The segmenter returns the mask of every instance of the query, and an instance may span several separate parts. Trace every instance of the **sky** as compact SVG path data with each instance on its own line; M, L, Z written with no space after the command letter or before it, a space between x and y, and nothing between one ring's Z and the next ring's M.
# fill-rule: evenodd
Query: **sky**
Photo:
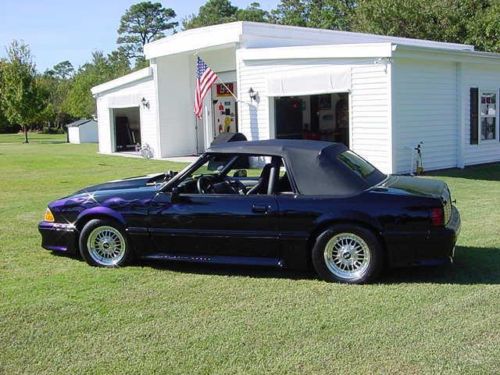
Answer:
M60 62L68 59L76 68L89 60L92 52L98 50L108 53L116 48L117 31L120 19L129 6L141 0L13 0L0 0L0 57L5 57L5 47L14 39L21 40L30 45L38 71L42 72ZM179 23L184 17L197 12L200 6L204 4L205 0L170 0L160 2L166 7L172 8L176 12ZM274 8L279 0L260 0L261 8L268 10ZM233 5L244 8L254 0L232 0Z

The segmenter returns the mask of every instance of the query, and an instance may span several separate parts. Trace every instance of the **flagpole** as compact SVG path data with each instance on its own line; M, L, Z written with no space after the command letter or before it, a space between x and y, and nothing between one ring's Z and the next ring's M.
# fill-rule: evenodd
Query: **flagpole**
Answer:
M199 155L198 136L198 120L196 115L194 115L195 119L195 128L196 138L195 136L196 140L196 154Z
M219 77L217 74L217 78L218 80L226 89L235 99L236 101L240 102L240 100L236 96L229 88Z
M238 98L220 78L216 72L217 79L235 99L238 102L246 103ZM193 56L198 57L198 51L195 51L193 54Z

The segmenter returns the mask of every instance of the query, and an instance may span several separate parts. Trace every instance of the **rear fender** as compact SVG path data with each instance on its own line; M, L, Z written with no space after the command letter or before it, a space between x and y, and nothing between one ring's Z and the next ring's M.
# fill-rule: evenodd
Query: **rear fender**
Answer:
M330 213L322 215L315 220L315 228L324 227L334 224L355 223L361 225L370 229L376 233L380 234L383 229L382 225L378 220L367 214L363 212L348 210L350 211L343 211L338 214L330 214Z

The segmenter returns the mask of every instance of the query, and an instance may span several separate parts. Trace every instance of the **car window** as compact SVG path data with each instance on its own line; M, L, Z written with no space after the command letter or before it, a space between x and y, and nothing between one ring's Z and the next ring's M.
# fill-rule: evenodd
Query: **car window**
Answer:
M285 182L287 179L285 170L282 172L281 177L277 174L279 165L277 158L266 156L213 154L207 156L203 164L190 171L182 177L177 185L179 193L184 194L250 195L267 195L271 191L275 194L279 178Z
M361 177L366 179L370 175L376 170L374 166L364 159L350 150L347 150L337 155L337 159L340 161L350 169Z
M230 168L227 172L227 175L230 176L242 178L246 177L249 178L257 178L262 175L262 171L265 165L271 162L271 158L263 156L256 156L240 155L236 161L232 163Z
M217 175L221 174L224 169L229 165L234 158L234 156L228 155L210 155L203 164L199 166L184 177L186 178L203 175Z

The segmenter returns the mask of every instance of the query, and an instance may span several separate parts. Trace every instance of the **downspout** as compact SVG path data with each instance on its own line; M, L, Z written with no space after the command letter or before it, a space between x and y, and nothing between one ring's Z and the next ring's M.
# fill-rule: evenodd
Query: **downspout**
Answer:
M393 104L393 96L394 78L393 69L394 57L394 53L397 49L397 45L391 43L391 56L386 66L386 70L388 77L388 101L389 99L388 108L388 122L390 128L388 132L389 151L390 169L389 173L395 173L397 168L397 163L393 156L397 155L394 149L395 145L393 140L396 139L396 133L394 121L395 117L395 108Z
M457 109L457 122L456 122L458 134L457 135L457 168L464 168L465 164L465 159L464 155L465 151L465 125L464 121L465 117L465 104L464 99L465 97L462 86L463 82L463 63L457 61L456 66L456 87L457 99L456 103Z

